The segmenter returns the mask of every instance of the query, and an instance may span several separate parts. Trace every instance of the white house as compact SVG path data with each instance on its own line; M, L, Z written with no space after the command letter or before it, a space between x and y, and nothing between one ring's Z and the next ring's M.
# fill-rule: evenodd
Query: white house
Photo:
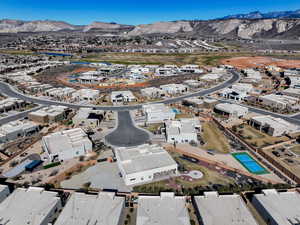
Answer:
M219 95L225 98L234 100L239 101L241 101L245 99L248 95L246 92L240 91L235 90L231 88L226 88L222 90L219 93Z
M93 195L82 193L78 193L74 192L71 196L55 223L55 225L93 225L120 225L122 220L123 211L125 207L125 201L124 197L119 197L113 192L101 192L97 195Z
M174 193L162 192L161 191L160 196L138 196L138 204L136 224L137 225L191 225L188 210L187 211L186 197L182 196L175 196Z
M153 104L143 105L142 110L143 108L143 113L145 114L147 123L160 123L164 121L169 120L175 119L176 113L169 107L162 103L158 103L160 104Z
M259 71L252 69L245 69L244 72L246 77L245 81L256 83L260 82L262 79L261 73Z
M261 194L254 194L252 200L252 204L267 224L274 225L295 225L299 224L300 218L299 213L300 195L298 191L279 192L273 188L268 190L263 190Z
M94 110L90 108L81 108L73 118L73 121L74 125L78 126L82 126L94 128L99 127L99 126L101 122L104 118L105 116L105 112L101 110Z
M44 91L45 95L50 97L57 98L61 99L71 97L74 92L76 91L75 89L66 87L67 88L54 88L48 89Z
M300 99L293 97L285 95L268 94L270 95L259 96L259 100L263 105L278 109L289 109L298 104L299 104L300 100Z
M57 192L46 191L42 188L36 187L31 187L27 189L18 188L3 201L0 205L0 218L1 224L10 225L26 224L39 225L46 225L51 223L57 216L57 212L62 209L62 204Z
M48 155L50 160L53 161L57 160L62 161L71 159L80 156L84 156L92 151L92 143L85 132L81 128L77 128L58 132L42 137L42 144L43 148Z
M17 109L22 107L25 106L26 103L23 100L15 98L7 98L0 101L0 112L6 112L8 111Z
M161 147L157 145L150 145L146 144L135 147L127 148L123 147L115 149L115 153L117 160L118 166L126 185L135 185L160 179L176 175L177 173L177 164L173 159L168 153L168 152Z
M114 91L112 92L111 93L111 102L115 103L120 102L129 102L136 101L136 98L131 91Z
M100 94L99 90L87 89L81 89L72 94L72 98L76 100L77 101L95 101L98 97L99 99L99 94Z
M180 94L184 94L184 93L188 92L189 88L187 85L181 84L168 84L164 85L161 85L160 88L164 91L170 95Z
M160 98L165 96L166 94L166 92L165 91L155 87L151 87L147 88L141 89L141 93L144 97L151 98Z
M263 131L271 136L281 136L285 134L299 132L299 126L296 125L288 122L280 118L276 118L268 115L262 115L264 116L260 116L252 117L250 121L249 122L250 125L257 129L261 131Z
M220 195L216 192L204 192L204 196L195 196L194 199L196 211L199 219L199 224L208 225L216 225L220 224L233 225L233 224L238 225L258 225L258 224L249 210L243 200L240 196L236 194L230 195Z
M166 121L165 124L166 138L168 143L188 143L193 142L198 143L197 133L201 130L201 126L199 121L195 118L191 119L183 119L174 121Z
M155 73L156 75L161 76L172 76L177 74L178 72L178 68L176 67L165 67L167 66L163 67L156 68Z
M17 121L13 121L3 125L0 128L0 143L3 143L18 139L19 138L27 136L29 136L38 132L39 130L39 125L29 121L23 121L19 120Z
M248 108L235 104L224 103L220 103L220 104L215 105L214 110L214 112L222 114L228 116L232 117L231 116L240 118L246 116L244 115L248 114Z
M88 75L83 75L85 76L81 76L77 78L80 83L83 84L97 84L104 81L107 78L103 77L99 77Z
M179 68L180 72L187 73L203 73L203 70L199 68L199 65L195 65L189 64L191 65L184 65Z
M200 82L196 80L190 79L191 80L186 80L182 83L186 85L187 85L192 88L197 88L205 84L202 83L204 82Z
M200 79L208 82L211 82L220 80L224 75L225 74L215 73L208 73L210 74L206 74L200 77Z

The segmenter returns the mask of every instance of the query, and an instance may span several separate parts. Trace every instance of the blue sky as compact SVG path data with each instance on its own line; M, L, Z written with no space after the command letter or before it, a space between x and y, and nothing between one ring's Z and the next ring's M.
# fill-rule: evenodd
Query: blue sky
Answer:
M150 23L158 21L167 21L185 19L212 19L232 14L245 13L258 10L264 12L272 11L293 10L300 9L300 0L145 0L90 0L71 0L0 0L0 17L4 18L30 20L42 19L61 20L75 24L88 24L94 21L114 22L126 24L141 24Z

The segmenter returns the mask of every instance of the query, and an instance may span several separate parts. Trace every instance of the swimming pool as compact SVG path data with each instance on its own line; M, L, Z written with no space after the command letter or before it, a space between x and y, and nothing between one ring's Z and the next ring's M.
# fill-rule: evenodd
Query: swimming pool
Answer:
M263 167L247 153L245 152L241 152L243 153L233 153L232 156L237 160L251 173L259 175L260 174L266 174L269 172Z
M173 108L172 111L176 114L180 114L181 113L180 110L179 110L175 108Z

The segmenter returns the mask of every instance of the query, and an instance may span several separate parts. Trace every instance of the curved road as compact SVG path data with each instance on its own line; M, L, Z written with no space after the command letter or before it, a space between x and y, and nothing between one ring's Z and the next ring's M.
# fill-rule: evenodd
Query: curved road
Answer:
M141 108L143 104L134 105L126 106L103 106L83 105L70 103L66 103L57 101L48 100L26 95L22 93L17 90L12 86L4 82L0 82L0 93L4 93L8 96L18 98L30 102L43 105L61 105L66 106L72 108L94 108L100 110L113 111L117 111L132 110ZM180 101L186 98L191 97L200 96L204 96L212 93L227 87L238 81L240 78L239 72L231 71L232 75L232 78L225 82L217 86L186 95L168 99L155 102L151 103L163 103L168 104Z
M128 147L137 146L146 143L150 138L149 134L145 131L140 128L137 128L134 124L129 111L119 111L118 114L118 124L116 129L105 137L105 141L109 144L120 147Z
M129 111L132 110L141 108L143 104L126 106L102 106L84 105L68 103L37 98L36 97L28 96L15 89L14 87L4 82L0 82L0 92L8 96L17 98L22 99L28 102L31 102L42 105L61 105L77 109L82 107L87 108L93 108L101 110L116 111L118 112L118 124L114 131L106 136L105 139L106 142L114 146L124 147L141 145L147 142L150 138L149 134L146 131L136 127L134 122L132 119ZM199 91L194 93L182 96L151 103L163 103L168 104L180 101L188 97L203 96L207 95L232 85L240 79L240 74L234 71L231 71L232 75L231 79L217 86L204 90ZM20 116L25 116L27 115L20 114ZM13 118L16 119L21 119L19 118Z

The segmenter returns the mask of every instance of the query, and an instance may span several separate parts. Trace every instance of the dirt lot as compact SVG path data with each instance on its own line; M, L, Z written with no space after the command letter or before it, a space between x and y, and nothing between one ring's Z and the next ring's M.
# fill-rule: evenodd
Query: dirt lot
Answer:
M241 69L248 68L262 68L266 66L271 65L280 67L285 68L291 68L300 67L300 60L295 60L279 59L270 57L256 56L254 57L236 57L228 59L225 59L221 60L222 63L231 65Z
M271 149L267 150L264 150L265 153L269 155L273 159L292 172L298 176L300 175L300 160L299 156L296 155L298 154L293 154L294 151L292 147L291 149L282 147L280 148ZM277 156L273 154L273 152L277 152Z
M273 137L266 134L248 125L244 125L237 128L237 130L238 134L244 138L248 143L253 145L259 148L265 147L271 145L281 142L287 141L290 139L289 138L285 136L279 137Z
M203 147L206 149L212 149L217 151L221 153L228 153L230 150L230 145L226 137L225 136L218 128L213 122L207 122L203 124L203 136L202 134L203 139L206 144Z

